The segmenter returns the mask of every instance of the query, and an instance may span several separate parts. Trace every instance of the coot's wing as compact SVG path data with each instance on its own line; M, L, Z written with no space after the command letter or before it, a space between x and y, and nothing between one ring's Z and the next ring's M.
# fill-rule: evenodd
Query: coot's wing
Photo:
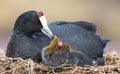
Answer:
M96 25L92 24L94 23L84 21L80 21L72 22L61 21L58 21L50 23L51 24L61 25L64 24L71 24L78 25L78 26L83 28L94 33L96 33Z
M85 29L94 33L96 33L96 25L92 24L94 23L83 21L78 21L74 22L70 22L81 27Z

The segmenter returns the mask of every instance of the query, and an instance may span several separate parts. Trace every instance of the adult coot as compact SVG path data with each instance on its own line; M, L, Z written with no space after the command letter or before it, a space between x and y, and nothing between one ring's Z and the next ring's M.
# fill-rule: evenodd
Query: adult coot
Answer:
M6 56L11 57L20 57L24 59L31 58L35 61L41 61L41 51L44 46L48 45L53 35L52 36L52 32L59 37L60 39L66 43L68 43L72 46L74 50L81 51L83 52L91 58L97 59L101 61L101 58L103 62L103 50L105 46L108 41L109 40L102 40L99 36L95 34L96 32L96 28L94 25L94 24L82 21L74 22L65 22L61 21L50 23L47 27L47 22L42 12L38 12L38 13L35 11L28 11L19 16L15 23L14 28L10 36L10 39L8 43L6 52ZM50 28L52 31L51 33ZM49 29L48 27L49 25Z
M18 17L15 23L14 28L10 36L9 42L8 43L6 52L6 56L15 58L20 57L24 59L31 58L35 61L41 61L41 54L38 52L41 52L41 49L45 46L47 45L45 44L49 44L50 39L53 35L49 28L48 28L46 19L44 15L41 11L39 12L33 11L29 11L24 13ZM37 33L35 32L39 32L39 39L38 36L33 33ZM38 56L40 57L37 57Z

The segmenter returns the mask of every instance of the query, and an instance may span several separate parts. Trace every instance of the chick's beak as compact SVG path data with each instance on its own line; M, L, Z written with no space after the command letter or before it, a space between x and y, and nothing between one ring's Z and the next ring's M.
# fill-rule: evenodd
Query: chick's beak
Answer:
M53 39L50 44L50 47L53 47L57 44L58 47L62 47L63 46L63 42L55 35Z
M47 22L47 20L43 13L41 11L37 13L37 14L42 25L42 27L41 31L50 38L54 37L53 36L53 34L49 28Z
M49 46L52 47L54 47L56 45L58 38L57 36L54 36L53 40L51 41Z

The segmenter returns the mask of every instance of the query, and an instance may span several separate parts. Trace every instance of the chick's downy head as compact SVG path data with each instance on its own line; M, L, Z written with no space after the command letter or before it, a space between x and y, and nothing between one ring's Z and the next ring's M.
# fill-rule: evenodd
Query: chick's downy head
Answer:
M67 51L72 51L71 46L69 44L65 43L64 43L55 35L50 43L47 47L47 51L50 53L52 53L66 50Z

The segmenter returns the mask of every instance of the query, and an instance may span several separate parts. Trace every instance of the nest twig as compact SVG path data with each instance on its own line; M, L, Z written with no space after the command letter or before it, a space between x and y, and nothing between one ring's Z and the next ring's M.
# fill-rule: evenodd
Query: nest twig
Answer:
M45 64L41 62L42 63L36 63L34 62L30 59L24 60L20 58L9 58L5 56L5 51L1 50L0 51L0 74L120 74L120 58L117 54L117 56L115 55L111 55L110 51L108 54L107 52L104 54L105 64L104 66L98 66L82 67L78 66L74 67L70 66L70 67L56 69L52 69L47 65L45 65Z

